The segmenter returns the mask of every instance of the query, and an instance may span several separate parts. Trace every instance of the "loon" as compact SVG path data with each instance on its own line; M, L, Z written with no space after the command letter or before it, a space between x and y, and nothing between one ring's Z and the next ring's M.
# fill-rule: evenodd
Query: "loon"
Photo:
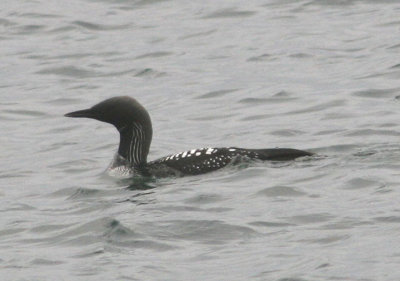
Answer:
M312 153L296 149L284 148L258 149L247 149L234 147L212 148L206 148L194 149L171 155L150 162L146 162L152 138L152 125L150 117L146 109L138 102L135 99L128 96L119 96L110 98L99 103L88 109L76 111L65 114L66 117L85 118L89 118L94 119L114 125L119 132L120 136L120 141L118 151L108 169L127 175L132 175L139 174L145 176L163 177L174 176L197 175L217 170L226 166L231 163L237 163L243 160L254 159L276 161L284 161L293 160L299 157L314 155Z

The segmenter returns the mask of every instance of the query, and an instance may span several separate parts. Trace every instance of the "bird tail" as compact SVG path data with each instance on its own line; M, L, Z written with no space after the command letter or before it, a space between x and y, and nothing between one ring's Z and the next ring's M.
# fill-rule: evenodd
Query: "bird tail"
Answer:
M262 160L277 161L286 161L293 160L300 157L308 156L312 156L314 154L310 152L295 149L285 148L274 148L270 149L246 149L249 151L256 153L258 159Z

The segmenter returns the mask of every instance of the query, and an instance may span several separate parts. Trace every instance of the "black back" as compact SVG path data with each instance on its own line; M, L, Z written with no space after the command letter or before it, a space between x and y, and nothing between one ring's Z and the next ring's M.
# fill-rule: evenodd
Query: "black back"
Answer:
M149 174L154 174L158 172L162 174L183 175L197 175L217 170L231 164L233 164L252 159L259 160L282 161L293 160L299 157L306 156L310 156L313 154L308 152L294 149L281 148L269 149L249 149L230 147L226 147L224 148L207 148L195 149L164 157L148 163L147 170Z

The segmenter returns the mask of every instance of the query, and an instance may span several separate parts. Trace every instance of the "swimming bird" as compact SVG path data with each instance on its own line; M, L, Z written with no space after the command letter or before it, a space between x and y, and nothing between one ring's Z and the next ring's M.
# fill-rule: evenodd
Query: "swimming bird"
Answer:
M287 148L251 149L232 147L194 149L174 154L150 162L146 162L149 151L152 138L152 125L150 117L147 111L138 101L128 96L118 96L110 98L99 103L90 108L72 112L65 114L66 117L85 118L89 118L94 119L114 125L119 132L120 136L120 140L118 151L108 169L118 174L129 175L137 175L161 177L174 176L197 175L217 170L230 164L252 159L259 160L282 161L293 160L299 157L308 156L312 156L311 152Z

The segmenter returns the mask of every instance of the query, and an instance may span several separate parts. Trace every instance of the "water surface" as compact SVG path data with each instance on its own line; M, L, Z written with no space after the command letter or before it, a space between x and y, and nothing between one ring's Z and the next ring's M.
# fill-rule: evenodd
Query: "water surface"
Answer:
M39 1L6 1L0 11L2 71L0 77L0 222L0 280L277 280L281 281L336 280L400 280L400 251L399 165L400 153L400 41L398 37L400 5L397 1L246 1L149 1L99 0ZM119 139L114 127L90 120L64 119L63 113L87 107L114 95L129 95L139 100L149 111L153 121L154 135L149 159L153 159L188 149L211 146L236 146L253 148L286 147L313 150L321 157L285 163L266 163L228 169L202 176L151 181L116 179L103 174L116 149Z

